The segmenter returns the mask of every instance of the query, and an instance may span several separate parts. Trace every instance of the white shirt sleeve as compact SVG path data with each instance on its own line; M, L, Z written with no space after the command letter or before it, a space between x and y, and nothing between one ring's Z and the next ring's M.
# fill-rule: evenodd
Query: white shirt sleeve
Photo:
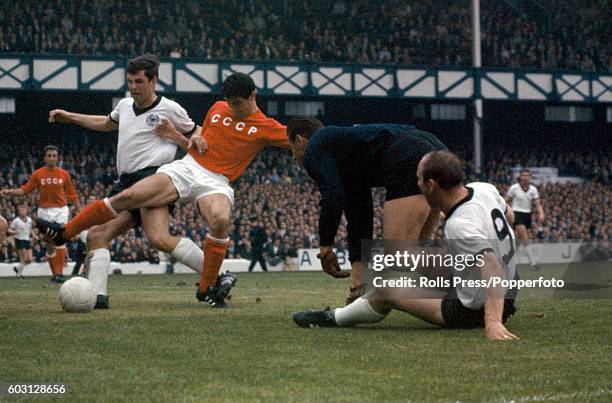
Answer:
M515 197L516 185L511 185L509 189L507 195L508 197L513 198Z
M172 122L176 129L180 132L184 134L191 134L194 130L196 126L194 122L189 116L183 107L177 104L176 103L172 109L171 116Z
M122 100L120 100L117 104L115 108L109 115L110 118L113 122L118 123L119 123L120 116L119 109L122 102Z
M18 229L17 219L14 219L11 223L9 228L12 230L14 230Z
M539 193L536 187L532 185L531 184L532 195L531 199L534 200L540 198Z

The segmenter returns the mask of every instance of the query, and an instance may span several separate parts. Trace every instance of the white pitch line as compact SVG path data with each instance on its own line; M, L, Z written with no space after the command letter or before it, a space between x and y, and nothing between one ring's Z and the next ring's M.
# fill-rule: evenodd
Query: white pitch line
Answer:
M508 401L510 402L541 401L552 401L562 399L590 398L595 397L608 395L612 395L612 388L603 389L588 391L579 391L571 393L565 393L554 395L545 396L547 395L526 396L513 400Z

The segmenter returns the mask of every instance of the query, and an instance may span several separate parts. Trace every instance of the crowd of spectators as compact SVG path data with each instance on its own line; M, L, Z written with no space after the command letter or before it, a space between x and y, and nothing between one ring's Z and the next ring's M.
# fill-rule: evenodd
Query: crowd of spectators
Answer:
M298 248L318 247L317 231L319 192L300 166L294 163L288 151L271 149L261 153L235 184L235 206L228 258L249 258L251 249L249 233L253 222L258 221L267 233L267 257L280 259L287 253L295 255ZM548 152L532 154L518 151L486 156L486 168L483 179L495 183L504 195L513 182L512 169L523 166L557 166L561 174L581 176L587 180L579 184L541 184L539 189L546 216L545 225L533 227L533 236L546 241L577 240L612 240L612 217L608 214L612 195L612 162L606 152L574 153L570 155ZM97 141L94 150L88 144L73 142L62 146L61 166L70 172L83 206L90 196L100 198L107 195L115 178L114 144ZM40 166L39 145L13 147L9 143L2 146L8 151L0 156L0 188L16 187L24 183L34 169ZM159 253L150 247L141 229L135 229L115 239L111 247L112 260L122 262L147 261L155 263L160 261ZM206 224L190 204L179 204L171 216L170 225L172 234L189 237L199 244L204 240L207 230ZM384 189L374 189L373 196L375 209L374 235L382 238L382 208L384 201ZM0 199L0 213L10 221L15 216L17 204L25 200ZM15 260L16 253L9 238L0 249L0 260ZM336 247L346 247L346 224L343 218L338 232ZM36 240L33 251L36 261L44 260L44 247ZM26 200L32 208L32 214L36 211L35 195ZM475 180L474 174L470 174L467 180ZM468 161L468 173L472 164Z
M469 1L421 0L417 1L391 0L382 2L335 0L188 0L184 1L70 0L17 0L0 5L0 52L12 53L59 54L90 56L132 57L147 52L167 57L190 57L219 60L328 62L342 63L471 66L471 17ZM579 69L585 71L609 71L612 67L612 43L610 39L610 11L606 3L587 0L563 0L547 2L545 8L537 2L521 2L484 0L481 5L483 66L559 69Z

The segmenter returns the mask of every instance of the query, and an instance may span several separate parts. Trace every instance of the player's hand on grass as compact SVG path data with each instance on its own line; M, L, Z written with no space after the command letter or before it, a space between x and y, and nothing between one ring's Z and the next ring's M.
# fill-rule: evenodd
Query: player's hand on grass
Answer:
M350 276L350 272L343 272L340 267L336 255L331 248L321 248L321 252L317 256L321 261L323 271L335 278L345 278Z
M493 322L495 323L485 324L485 335L488 339L493 340L519 340L519 337L508 331L505 327L501 322Z
M64 123L69 123L69 113L64 110L60 109L54 109L49 112L49 123L57 123L55 122Z
M187 149L190 149L191 147L195 147L199 154L203 155L207 150L208 149L208 145L207 143L201 135L193 135L189 140L188 146Z

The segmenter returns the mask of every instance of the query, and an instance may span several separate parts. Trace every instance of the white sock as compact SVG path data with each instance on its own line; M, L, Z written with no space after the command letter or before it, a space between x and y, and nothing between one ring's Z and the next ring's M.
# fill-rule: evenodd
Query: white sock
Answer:
M338 308L334 310L334 315L337 325L343 327L350 327L362 323L375 323L384 319L387 315L376 312L371 306L368 300L362 297L363 298L359 298L349 305L342 308Z
M25 267L23 263L20 262L17 266L17 275L20 276L22 275L24 268Z
M108 249L100 248L89 252L87 257L88 267L88 278L96 291L97 295L107 295L107 284L109 271L111 262L110 253Z
M202 274L204 261L204 253L190 238L181 238L181 239L173 251L171 255L174 258L178 261L181 262L193 270Z
M535 266L537 262L529 246L530 245L524 245L525 252L531 265L531 266Z
M52 276L55 277L55 274L53 272L50 260L51 258L55 257L56 253L55 250L52 254L45 253L45 255L47 259L47 265L48 263L50 270L51 268Z

